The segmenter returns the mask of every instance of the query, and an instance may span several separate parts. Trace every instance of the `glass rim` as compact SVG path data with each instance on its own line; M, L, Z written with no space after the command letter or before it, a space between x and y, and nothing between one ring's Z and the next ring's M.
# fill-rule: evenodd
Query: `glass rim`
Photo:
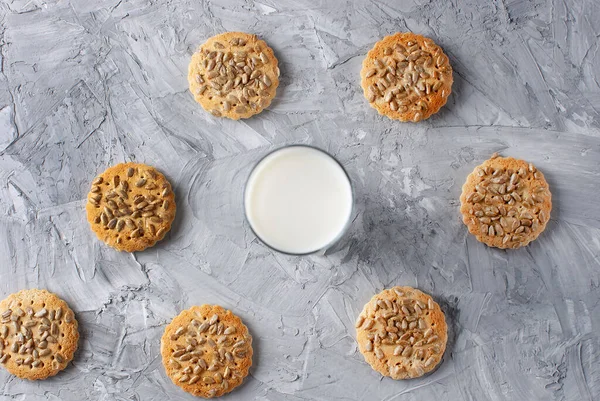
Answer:
M353 184L347 171L342 164L337 158L327 151L312 145L304 144L290 144L279 147L268 152L255 162L246 179L243 194L243 205L245 221L247 222L250 229L257 239L268 248L274 251L291 256L304 256L313 255L328 249L338 242L347 232L351 224L355 206L355 193ZM351 208L347 219L343 227L340 231L338 235L325 245L313 251L297 253L284 251L273 246L263 239L254 229L248 217L246 203L246 195L250 179L258 166L268 157L277 152L294 147L302 147L312 149L320 152L331 158L342 170L347 180L350 187L351 197Z

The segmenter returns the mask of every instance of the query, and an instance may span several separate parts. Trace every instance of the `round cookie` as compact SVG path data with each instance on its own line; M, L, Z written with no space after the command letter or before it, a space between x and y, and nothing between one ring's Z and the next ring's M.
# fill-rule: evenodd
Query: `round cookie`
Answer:
M278 67L278 61L272 49L262 40L258 39L256 35L239 32L227 32L209 38L192 57L189 67L188 77L189 87L195 99L205 110L210 112L217 117L225 117L236 120L243 118L248 118L259 113L270 104L275 95L279 82L280 71Z
M447 327L444 314L437 303L428 295L416 289L409 287L393 287L376 295L365 305L356 322L358 346L361 353L374 370L395 380L419 377L432 370L440 363L446 347L447 339Z
M201 305L182 311L166 328L161 340L161 349L162 361L167 374L176 385L189 393L206 398L218 397L231 391L242 383L252 363L252 338L241 319L228 310L216 305Z
M361 84L365 97L373 108L381 114L393 119L417 122L428 118L439 110L445 104L450 93L453 81L452 70L449 60L440 47L428 38L408 32L386 36L371 49L364 60L361 72Z
M525 246L538 237L545 228L549 219L552 206L550 189L542 173L535 168L531 163L509 157L505 158L494 154L491 158L476 168L468 177L462 188L462 193L460 197L463 220L470 233L476 236L477 240L490 246L504 249Z
M164 176L151 166L135 163L122 163L109 168L93 180L91 190L88 195L86 207L88 221L99 239L117 250L131 252L143 250L154 245L157 241L161 240L170 229L176 213L175 197L170 184Z
M46 290L31 289L22 291L10 295L0 302L0 363L12 374L24 379L35 380L45 379L56 374L65 368L72 359L78 345L79 336L78 325L73 312L64 301Z

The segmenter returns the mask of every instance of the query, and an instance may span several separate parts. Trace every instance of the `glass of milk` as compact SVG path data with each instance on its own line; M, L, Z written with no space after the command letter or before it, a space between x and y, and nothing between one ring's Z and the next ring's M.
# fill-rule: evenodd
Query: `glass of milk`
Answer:
M291 145L273 151L258 162L249 176L244 193L244 204L246 218L253 232L264 244L279 252L295 255L303 255L326 251L344 234L349 225L353 208L353 191L349 177L340 163L325 151L307 145Z

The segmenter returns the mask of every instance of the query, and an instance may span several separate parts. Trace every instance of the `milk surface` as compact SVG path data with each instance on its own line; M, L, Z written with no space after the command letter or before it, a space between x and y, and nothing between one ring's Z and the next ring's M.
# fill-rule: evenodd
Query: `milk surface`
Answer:
M337 239L343 232L351 216L353 201L351 184L345 172L335 159L320 150L303 146L292 146L275 151L267 156L255 167L248 181L245 194L245 207L247 219L255 233L263 242L280 251L297 254L311 253L322 249Z

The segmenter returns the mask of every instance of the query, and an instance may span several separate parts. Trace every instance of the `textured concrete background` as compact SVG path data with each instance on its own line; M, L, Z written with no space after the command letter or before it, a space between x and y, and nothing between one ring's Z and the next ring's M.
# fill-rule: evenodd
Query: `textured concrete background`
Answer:
M2 0L0 10L0 297L27 287L47 288L60 294L76 310L83 336L73 364L55 378L36 383L17 380L0 369L0 400L192 400L165 376L159 357L159 338L167 321L192 304L219 303L243 317L254 335L256 353L250 378L226 400L465 400L558 400L591 401L600 399L600 56L600 8L596 0L426 0L376 2L285 0L240 1ZM348 169L357 191L355 223L337 251L324 257L297 258L275 254L257 241L242 218L242 185L253 163L272 148L291 143L308 143L331 151ZM426 378L400 382L380 378L364 361L355 344L353 322L365 302L377 291L393 285L412 285L432 294L444 309L452 333L442 367ZM488 248L469 236L458 215L458 196L467 174L495 151L532 161L549 179L555 205L545 234L525 249L505 251ZM394 122L377 115L362 96L358 74L366 51L384 35L408 29L431 37L445 48L455 72L453 92L446 107L430 120L418 124ZM99 242L87 225L83 206L91 178L111 164L131 160L149 163L166 173L175 186L179 212L171 234L154 248L135 254L117 253ZM273 47L281 64L282 82L275 101L267 111L247 121L219 120L200 109L187 90L187 65L191 54L207 37L230 29L257 33Z

